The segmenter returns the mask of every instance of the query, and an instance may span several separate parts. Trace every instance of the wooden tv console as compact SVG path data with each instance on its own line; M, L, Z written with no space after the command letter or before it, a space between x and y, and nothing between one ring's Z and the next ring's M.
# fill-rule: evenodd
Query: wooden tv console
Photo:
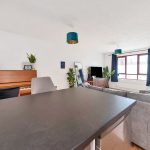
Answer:
M37 77L37 71L35 70L0 70L0 89L8 88L19 87L20 87L20 94L21 96L26 95L30 95L31 93L31 79L35 77Z

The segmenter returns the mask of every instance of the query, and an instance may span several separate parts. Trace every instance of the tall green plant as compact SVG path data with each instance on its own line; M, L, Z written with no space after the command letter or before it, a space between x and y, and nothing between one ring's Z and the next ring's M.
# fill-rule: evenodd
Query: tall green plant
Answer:
M76 81L75 76L75 72L73 68L69 68L69 71L67 73L67 80L69 84L70 89L71 88L75 86Z
M27 52L27 57L30 63L36 63L36 59L35 55L31 54L28 54Z
M87 69L88 75L92 76L91 75L91 67L88 67Z
M114 75L115 71L116 70L110 71L109 70L108 66L105 67L103 67L103 78L107 78L109 80L112 75Z

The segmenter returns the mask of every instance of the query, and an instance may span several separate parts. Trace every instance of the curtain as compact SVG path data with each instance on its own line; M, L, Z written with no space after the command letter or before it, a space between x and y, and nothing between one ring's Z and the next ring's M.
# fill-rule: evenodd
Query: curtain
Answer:
M114 82L118 82L118 60L117 55L113 54L112 55L112 60L111 71L115 70L114 76L113 74L111 77L111 81Z
M147 81L146 86L150 86L150 47L148 50L148 62L147 75Z

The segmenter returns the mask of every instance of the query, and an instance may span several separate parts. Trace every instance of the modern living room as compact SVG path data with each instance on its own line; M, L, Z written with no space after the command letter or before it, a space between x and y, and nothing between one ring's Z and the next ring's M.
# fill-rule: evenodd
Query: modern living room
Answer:
M0 2L0 17L1 21L0 28L0 87L0 150L82 150L150 150L150 127L149 122L150 108L149 104L150 100L150 36L149 32L150 24L149 18L150 14L148 7L150 3L148 0L142 1L138 0L134 1L122 1L116 0L112 1L102 0L85 1L57 0L45 0L41 1L31 0L6 0Z

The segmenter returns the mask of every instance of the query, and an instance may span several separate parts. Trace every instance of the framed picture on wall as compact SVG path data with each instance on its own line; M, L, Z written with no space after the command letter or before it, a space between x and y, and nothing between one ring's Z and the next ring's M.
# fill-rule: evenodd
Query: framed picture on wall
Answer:
M32 65L24 65L24 68L22 69L27 70L32 70Z
M65 61L61 61L60 63L60 67L61 69L65 69Z

